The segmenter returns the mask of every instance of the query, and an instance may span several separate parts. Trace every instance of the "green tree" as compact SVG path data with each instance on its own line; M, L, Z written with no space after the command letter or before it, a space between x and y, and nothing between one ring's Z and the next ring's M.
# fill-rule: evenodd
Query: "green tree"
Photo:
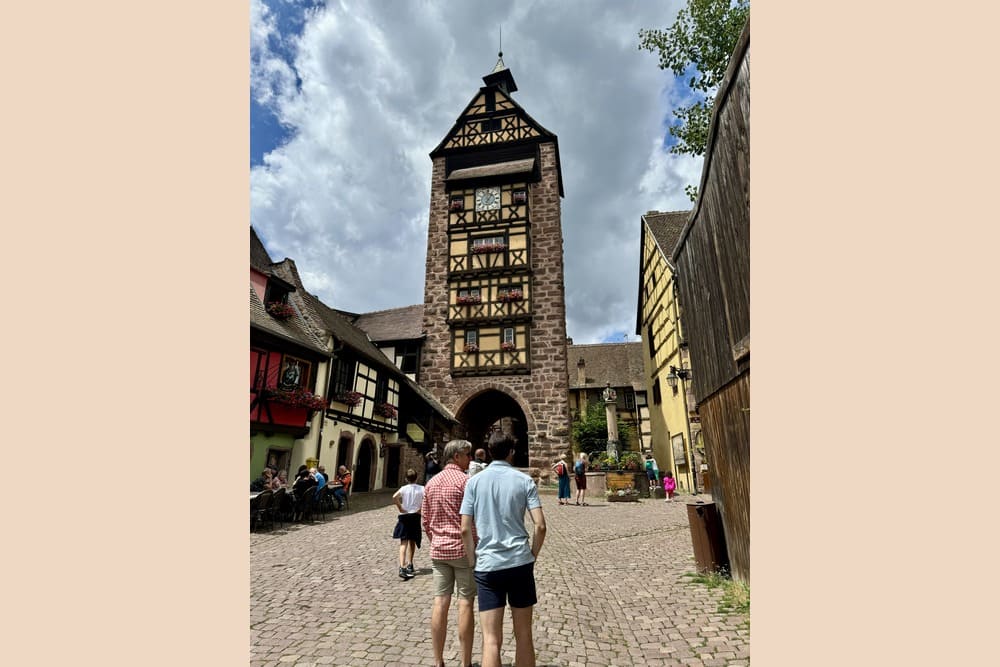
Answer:
M605 407L603 403L591 403L587 408L585 412L577 417L572 426L572 436L576 452L582 452L605 451L607 446L608 433ZM619 451L623 450L631 440L633 433L632 423L624 422L619 416L617 420L619 440Z
M680 10L673 25L668 30L644 29L639 31L640 48L659 54L659 69L668 69L679 77L693 71L687 84L698 99L693 104L673 109L677 122L669 127L669 133L679 141L669 149L671 153L701 156L705 153L715 93L725 74L729 60L745 23L749 17L749 0L687 0L687 5ZM693 190L685 188L690 197Z

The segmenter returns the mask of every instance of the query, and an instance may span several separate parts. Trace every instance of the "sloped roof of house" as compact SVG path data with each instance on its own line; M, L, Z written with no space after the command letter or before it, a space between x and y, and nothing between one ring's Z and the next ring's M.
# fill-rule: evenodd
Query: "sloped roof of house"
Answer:
M267 313L263 303L251 284L249 288L250 298L250 321L251 327L271 334L283 339L300 345L325 356L330 356L325 346L310 330L301 316L302 309L300 305L292 302L297 311L296 315L285 320L278 320Z
M669 262L673 250L687 221L691 214L690 210L688 211L663 212L651 211L643 216L659 248Z
M270 257L252 225L250 228L250 261L251 267L263 273L267 273L273 261Z
M353 324L365 332L373 342L419 339L424 337L423 328L423 322L424 304L418 304L409 306L360 314L353 320Z
M646 390L641 342L628 342L626 343L608 343L584 345L568 345L567 350L567 369L570 389L578 389L603 388L609 381L612 387L630 386L635 390ZM581 358L585 363L585 381L581 384L578 377L578 363Z
M387 369L397 370L393 363L369 338L364 332L352 324L344 315L320 301L318 297L306 292L307 297L327 329L332 332L335 337L370 360Z
M673 270L673 262L671 254L692 211L661 212L653 210L648 212L641 217L640 232L640 269L638 279L637 305L636 312L636 335L642 335L643 289L645 278L643 270L645 239L648 228L668 267Z

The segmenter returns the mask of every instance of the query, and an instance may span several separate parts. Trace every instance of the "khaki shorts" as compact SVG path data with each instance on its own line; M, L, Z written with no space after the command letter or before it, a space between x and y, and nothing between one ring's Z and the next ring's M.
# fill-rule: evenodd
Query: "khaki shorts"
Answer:
M435 597L452 595L457 585L457 597L465 599L475 599L477 589L472 569L465 558L454 560L442 560L432 559L434 593Z

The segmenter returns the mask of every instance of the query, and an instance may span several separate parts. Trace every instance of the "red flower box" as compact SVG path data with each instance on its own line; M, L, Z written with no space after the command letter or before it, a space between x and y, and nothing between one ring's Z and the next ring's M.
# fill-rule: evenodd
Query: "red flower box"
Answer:
M485 254L505 251L507 249L507 245L502 243L492 243L490 244L473 245L472 250L472 254Z
M265 392L265 399L294 407L304 408L310 410L322 410L326 408L328 404L326 399L307 390L299 388L292 390L270 389Z
M513 351L517 349L516 343L510 342L505 342L501 344L501 349L505 351Z
M267 303L266 309L269 314L277 319L282 320L288 319L296 314L296 312L292 305L284 302L276 302Z
M508 302L521 301L523 298L523 293L520 289L515 289L498 295L498 302Z
M458 296L456 299L456 303L459 305L468 305L477 304L481 303L481 296L476 296L471 295L469 296Z
M379 404L375 407L375 413L386 418L393 418L397 417L398 412L395 406L387 402Z
M349 391L339 395L337 400L351 407L357 406L361 401L363 397L361 393L353 391Z
M469 353L479 352L479 346L475 344L466 344L464 348L464 352Z

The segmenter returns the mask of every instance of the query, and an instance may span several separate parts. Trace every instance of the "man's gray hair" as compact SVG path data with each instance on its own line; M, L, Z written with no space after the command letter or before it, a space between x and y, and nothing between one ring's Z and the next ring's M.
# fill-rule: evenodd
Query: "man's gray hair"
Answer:
M448 442L445 446L443 452L443 458L445 462L451 461L456 454L462 452L470 452L472 448L472 443L466 440L456 439Z

